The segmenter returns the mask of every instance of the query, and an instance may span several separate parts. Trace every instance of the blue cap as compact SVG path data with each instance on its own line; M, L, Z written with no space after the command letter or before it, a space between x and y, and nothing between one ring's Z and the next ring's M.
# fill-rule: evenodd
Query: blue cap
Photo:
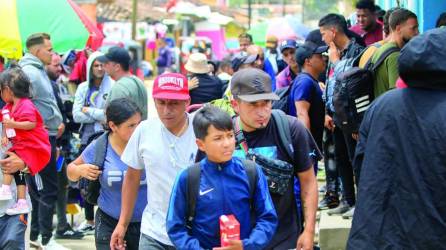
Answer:
M280 44L280 50L282 54L284 50L290 48L296 49L297 47L297 43L296 41L292 39L287 39L289 40L283 40Z

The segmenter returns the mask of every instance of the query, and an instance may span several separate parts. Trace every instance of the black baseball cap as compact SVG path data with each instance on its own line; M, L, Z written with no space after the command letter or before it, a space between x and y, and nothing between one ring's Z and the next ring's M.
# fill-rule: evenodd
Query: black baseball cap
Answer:
M115 46L110 48L106 54L97 58L100 62L107 63L105 62L111 61L120 64L124 69L128 69L129 67L130 61L131 59L129 54L127 50L121 47Z
M307 36L305 40L305 42L312 42L317 45L320 46L324 46L326 45L324 41L322 40L322 36L320 30L318 29L314 29L316 30L312 30Z
M306 59L311 57L314 54L321 54L328 51L328 46L319 46L316 44L312 42L306 42L296 50L296 61L299 65L303 65Z
M271 78L268 74L261 70L256 68L248 68L237 71L232 77L231 82L231 92L233 96L247 102L254 102L262 100L280 100L279 96L272 92L272 83Z
M296 40L292 39L286 39L288 40L283 40L280 44L280 51L282 54L284 50L287 49L291 48L295 49L297 48L297 44Z

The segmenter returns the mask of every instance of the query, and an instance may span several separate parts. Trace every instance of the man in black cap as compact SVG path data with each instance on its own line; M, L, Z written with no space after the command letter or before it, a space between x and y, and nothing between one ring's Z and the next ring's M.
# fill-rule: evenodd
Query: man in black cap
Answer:
M327 209L336 208L339 204L339 192L340 188L339 181L339 175L335 160L334 146L333 135L332 130L325 128L323 133L322 140L322 148L324 155L324 164L326 180L326 186L321 188L325 193L324 197L319 201L318 209ZM311 42L319 46L325 46L326 44L322 39L321 33L319 29L315 29L308 34L306 38L305 42ZM326 73L326 69L318 76L319 84L323 92L325 91ZM323 57L327 65L328 57Z
M143 120L147 119L148 97L146 88L141 80L129 72L129 67L131 58L127 50L120 47L112 47L105 55L98 57L98 60L104 63L105 71L112 79L116 81L111 89L106 101L108 105L112 100L120 98L127 98L135 102L141 111Z
M233 96L232 105L239 117L235 118L240 131L236 131L238 142L242 134L250 151L262 157L279 162L288 164L292 173L287 180L283 180L276 185L280 186L285 185L286 190L282 195L271 191L276 184L271 182L269 188L279 221L275 235L266 249L313 249L315 222L318 195L317 184L313 168L314 161L310 155L313 154L319 157L320 153L310 133L296 118L280 113L272 114L272 100L278 100L278 96L271 91L271 80L268 74L256 68L241 69L234 74L231 83L231 92ZM293 186L294 177L299 178L301 189L301 196L305 227L302 232L301 212L297 206ZM236 156L245 157L245 151L239 148L235 152ZM280 135L287 132L291 141L286 142ZM267 164L258 162L263 168L268 168ZM284 123L289 128L284 131L283 127Z
M444 127L446 119L446 64L440 63L446 56L444 45L446 33L442 28L428 31L412 39L404 46L398 59L398 70L401 78L409 88L389 90L375 100L366 112L359 131L359 138L354 163L355 168L361 171L361 181L359 186L357 202L347 247L349 249L444 249L444 241L446 233L446 201L444 191L446 187L446 154L445 145L446 131Z
M288 66L283 70L276 76L276 89L284 88L290 85L300 71L295 58L295 54L297 46L297 41L290 39L281 42L280 46L280 50L282 54L282 58Z
M290 108L289 115L297 117L311 132L319 148L322 148L322 137L324 126L324 117L325 111L322 96L322 92L317 79L320 74L326 70L326 63L322 54L328 51L328 46L322 46L318 47L315 43L308 42L297 49L296 56L296 60L302 72L295 78L290 95Z

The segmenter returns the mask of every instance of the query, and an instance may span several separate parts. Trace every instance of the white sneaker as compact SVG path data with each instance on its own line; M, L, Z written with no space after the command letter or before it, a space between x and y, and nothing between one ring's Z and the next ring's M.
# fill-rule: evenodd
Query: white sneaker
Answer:
M86 222L88 221L83 221L78 227L76 230L81 232L85 235L94 235L95 230L95 226L88 223Z
M41 236L39 235L37 239L37 240L34 241L30 240L30 248L40 249L42 248L41 241Z
M42 246L42 250L70 250L70 249L65 247L58 243L52 238L51 238L49 242L48 241L47 245Z
M11 200L12 198L12 194L11 190L6 190L2 188L0 188L0 200Z

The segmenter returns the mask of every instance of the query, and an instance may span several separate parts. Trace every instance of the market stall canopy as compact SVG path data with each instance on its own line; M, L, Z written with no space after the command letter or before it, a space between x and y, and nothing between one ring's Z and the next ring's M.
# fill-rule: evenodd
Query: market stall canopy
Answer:
M194 4L189 2L185 2L181 1L182 2L177 2L174 6L170 8L168 12L170 13L174 13L180 15L188 15L195 16L201 18L207 18L211 17L211 11L210 7L206 5L200 6L198 6Z
M96 27L84 14L72 0L41 0L37 1L21 0L0 0L0 55L7 58L15 59L19 59L25 49L26 38L33 33L44 32L50 34L54 50L59 53L63 53L73 49L83 49L87 46L94 48L100 44L103 38L102 34Z
M221 14L217 12L212 12L209 18L208 19L209 22L217 24L224 26L228 24L234 20L232 17L226 16Z

